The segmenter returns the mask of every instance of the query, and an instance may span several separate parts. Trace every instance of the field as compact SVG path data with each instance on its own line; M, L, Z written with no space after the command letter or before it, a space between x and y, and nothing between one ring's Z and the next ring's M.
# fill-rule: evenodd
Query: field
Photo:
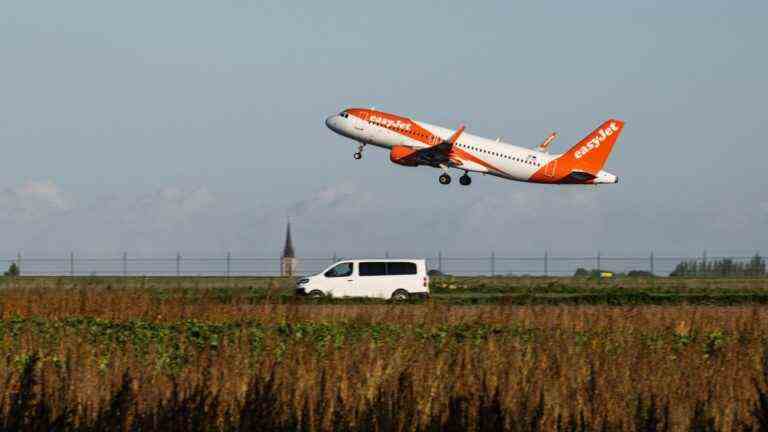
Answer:
M290 282L282 279L219 278L13 278L0 281L1 419L3 430L36 429L239 430L764 430L768 425L768 309L764 305L768 289L767 279L676 279L666 278L598 280L566 278L434 278L434 300L401 304L358 300L305 300L289 298Z

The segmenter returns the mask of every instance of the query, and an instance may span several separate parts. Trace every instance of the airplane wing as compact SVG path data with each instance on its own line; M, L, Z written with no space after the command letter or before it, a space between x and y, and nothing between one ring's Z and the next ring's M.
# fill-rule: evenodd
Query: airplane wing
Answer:
M453 134L450 138L432 146L420 149L414 154L414 157L427 163L434 164L446 163L453 146L465 129L465 125L461 125Z

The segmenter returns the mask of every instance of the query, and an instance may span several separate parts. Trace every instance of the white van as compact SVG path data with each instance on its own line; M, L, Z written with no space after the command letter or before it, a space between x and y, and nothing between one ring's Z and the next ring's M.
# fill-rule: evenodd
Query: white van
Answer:
M404 300L414 297L426 298L429 294L429 280L424 259L363 259L339 261L323 271L315 275L298 279L296 291L297 295L306 295L314 297L330 296L335 297L371 297L400 300Z

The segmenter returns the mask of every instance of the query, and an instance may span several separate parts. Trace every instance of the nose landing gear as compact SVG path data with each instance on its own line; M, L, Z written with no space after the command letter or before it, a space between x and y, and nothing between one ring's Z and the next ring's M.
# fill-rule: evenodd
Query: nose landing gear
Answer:
M364 146L364 144L360 144L358 147L357 152L354 153L354 159L359 160L362 158L362 153Z
M443 185L447 185L451 183L451 177L447 173L443 173L443 174L439 176L439 183Z
M464 186L466 186L470 185L472 181L470 176L469 175L465 173L459 179L459 183Z

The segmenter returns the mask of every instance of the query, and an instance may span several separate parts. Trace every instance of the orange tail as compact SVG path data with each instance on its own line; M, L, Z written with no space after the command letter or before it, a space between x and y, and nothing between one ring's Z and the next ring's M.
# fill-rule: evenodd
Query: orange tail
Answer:
M603 167L614 145L623 129L624 122L616 119L609 119L559 158L559 159L569 165L572 171L582 171L596 175Z

